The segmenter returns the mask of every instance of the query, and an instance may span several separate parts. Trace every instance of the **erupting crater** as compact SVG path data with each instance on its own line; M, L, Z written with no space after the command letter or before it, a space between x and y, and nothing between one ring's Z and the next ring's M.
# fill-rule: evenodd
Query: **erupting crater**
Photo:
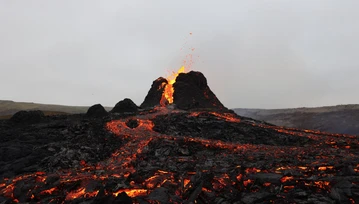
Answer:
M1 139L2 163L0 170L0 203L238 203L359 203L359 140L357 136L281 127L239 116L225 108L208 86L206 79L202 73L191 71L187 73L182 69L167 79L161 77L154 81L140 109L128 99L118 103L116 108L107 115L99 104L85 115L64 116L60 117L52 116L30 124L14 124L10 121L0 121L0 129L4 135ZM16 153L18 147L22 149L31 148L26 154ZM101 147L106 158L93 159L100 153ZM31 137L38 138L37 142L32 142ZM174 108L168 108L168 104L173 104Z
M165 87L163 93L162 92L162 97L160 101L161 106L165 106L168 104L172 104L173 102L173 98L174 90L173 85L176 81L177 76L180 74L185 72L185 68L183 65L177 72L173 72L171 76L167 77L167 85L165 82L164 87Z
M185 68L183 67L177 71L179 72L175 72L170 76L167 79L160 77L153 82L152 86L147 95L144 101L141 106L143 108L152 108L156 106L160 106L164 107L170 104L174 104L177 109L187 110L192 109L206 109L227 110L211 90L207 84L207 80L201 72L191 71L185 74Z

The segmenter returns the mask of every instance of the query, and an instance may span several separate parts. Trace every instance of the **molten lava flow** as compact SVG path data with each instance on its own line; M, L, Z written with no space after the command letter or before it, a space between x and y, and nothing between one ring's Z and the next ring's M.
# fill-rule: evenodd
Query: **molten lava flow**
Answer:
M173 85L176 81L177 76L181 73L183 73L185 72L185 68L183 65L177 72L173 72L171 76L167 77L168 84L165 86L165 90L164 91L160 102L161 104L161 106L166 106L166 101L170 104L174 103L173 102L173 96L174 90Z
M149 114L120 119L107 122L105 126L107 130L116 135L128 140L126 144L112 154L111 158L92 166L85 161L80 161L80 169L58 171L59 180L52 183L45 172L38 172L0 181L0 196L9 198L14 202L22 202L22 199L33 202L51 196L54 203L73 202L81 201L83 199L105 196L119 196L124 193L136 200L136 198L146 199L159 188L166 189L172 189L178 197L184 200L191 200L190 197L195 194L200 194L199 198L204 199L208 195L216 196L228 192L238 195L242 192L256 192L261 189L278 189L278 195L284 197L300 188L308 192L315 191L322 193L328 192L332 189L331 182L324 179L333 177L342 168L334 163L338 157L343 158L356 158L356 155L352 156L353 150L345 147L349 145L357 148L358 140L355 136L332 134L313 131L249 123L244 119L240 120L235 114L210 112L194 112L188 113L187 117L195 117L199 119L214 118L232 123L247 126L252 125L260 126L265 129L295 136L311 138L317 146L282 146L247 144L197 137L167 135L154 131L155 123L152 119L160 115L181 113L176 110L171 110L164 107L157 107L157 109ZM200 153L197 157L183 151L182 156L166 155L159 151L162 147L148 148L151 144L156 146L156 142L177 143L184 143L186 147L192 145L193 150L201 145L212 154L207 157ZM266 158L276 158L288 161L297 159L284 165L280 162L270 163L262 167L247 166L262 161ZM28 191L27 197L17 197L16 189L18 190L22 183L37 183ZM126 125L128 119L136 119L139 124L137 128L131 128ZM158 161L146 160L145 155L157 154ZM281 176L275 181L267 179L262 183L261 179L257 179L256 174L260 177L268 178ZM359 164L354 164L351 175L359 171ZM172 169L177 165L185 171L180 173ZM170 163L166 168L158 168L163 163ZM235 162L231 168L225 161ZM166 151L174 146L163 146ZM87 181L94 181L91 185L87 185ZM108 184L117 183L116 187ZM201 169L197 169L190 166L197 166ZM339 145L334 149L333 144ZM259 155L256 159L253 154ZM177 202L170 203L184 203L179 201ZM80 181L84 182L79 186ZM152 153L151 149L156 149ZM139 166L143 168L139 171ZM351 178L356 179L353 175ZM92 184L96 184L94 188Z
M142 195L147 195L145 194L149 191L146 189L122 189L112 194L115 196L119 196L117 195L121 193L124 192L130 197L134 197Z
M66 200L72 200L80 197L84 195L86 190L85 188L81 188L77 190L72 192L68 193L66 197Z

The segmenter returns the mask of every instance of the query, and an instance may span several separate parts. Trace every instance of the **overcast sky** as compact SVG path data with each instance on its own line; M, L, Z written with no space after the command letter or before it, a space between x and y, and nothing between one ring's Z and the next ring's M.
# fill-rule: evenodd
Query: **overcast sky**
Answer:
M212 90L226 107L233 108L279 108L347 104L359 103L359 0L353 0L220 0L182 0L178 1L162 0L109 0L105 1L83 0L59 0L55 1L43 0L0 0L0 67L1 71L0 90L0 99L44 103L74 105L90 105L98 103L111 107L124 98L132 98L139 106L143 101L154 79L181 67L186 55L192 54L195 62L191 69L204 73Z

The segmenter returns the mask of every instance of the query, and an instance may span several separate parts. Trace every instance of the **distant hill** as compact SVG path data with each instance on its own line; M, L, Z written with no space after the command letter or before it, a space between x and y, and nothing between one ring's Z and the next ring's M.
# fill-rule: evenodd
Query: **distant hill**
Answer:
M265 121L279 126L294 127L304 129L308 129L317 130L335 133L352 134L359 135L359 105L338 105L336 106L329 106L313 108L305 108L283 109L246 109L238 108L233 110L239 115Z
M327 132L359 135L359 105L339 105L335 106L330 106L311 108L276 109L249 109L237 108L233 110L239 115L263 121L280 126L292 127L304 129L318 130ZM88 110L89 106L70 106L58 105L42 104L26 102L17 102L6 100L0 100L0 119L8 119L15 113L21 110L40 110L44 111L45 115L73 114L84 113ZM104 107L109 112L112 108L110 107Z
M46 115L61 114L71 114L86 113L89 107L85 106L70 106L56 105L42 104L26 102L17 102L6 100L0 100L0 119L5 119L10 117L15 113L21 110L40 110L44 111ZM109 107L105 107L106 110L111 110L111 108Z

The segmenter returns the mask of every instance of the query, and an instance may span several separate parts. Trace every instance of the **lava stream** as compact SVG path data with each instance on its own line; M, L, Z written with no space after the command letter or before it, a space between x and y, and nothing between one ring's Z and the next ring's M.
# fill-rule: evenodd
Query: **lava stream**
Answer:
M315 151L307 148L293 147L278 147L263 145L241 144L230 142L185 136L180 137L161 134L157 132L153 131L154 123L150 120L159 115L175 113L179 111L172 111L165 108L159 108L158 111L151 114L111 121L106 124L107 130L121 137L129 139L128 143L115 152L109 160L97 164L93 166L86 166L77 170L66 170L59 172L60 184L64 185L74 182L81 182L81 185L76 189L66 193L65 201L69 201L80 198L96 197L100 190L91 190L87 188L87 181L94 180L105 182L110 178L122 179L124 180L137 171L133 163L138 159L138 155L142 154L151 141L163 139L172 141L181 140L200 144L205 147L222 149L237 156L248 150L255 152L260 151L265 152L265 157L285 157L288 151L294 152L299 156L305 151ZM282 173L289 170L295 170L302 173L298 176L284 176L280 178L281 185L284 185L284 191L288 191L294 188L297 183L301 183L305 186L313 186L324 191L330 189L330 182L326 181L317 181L309 180L308 178L321 172L330 175L335 167L327 164L330 162L332 153L335 149L322 150L324 156L318 160L317 164L310 164L318 167L298 166L282 166L274 165L268 169L246 168L233 179L228 174L216 170L216 166L211 167L213 171L218 174L212 178L212 187L202 187L201 190L208 193L228 188L228 186L236 186L236 188L248 189L256 182L247 175L254 175L259 173L270 172ZM154 189L162 186L168 183L179 186L179 190L175 193L181 197L185 191L194 185L190 178L200 173L196 172L189 172L181 178L176 178L173 172L157 169L154 174L141 183L131 181L129 189L121 187L113 192L104 191L104 193L116 196L123 192L132 197L145 196L151 193ZM32 179L36 180L38 188L45 186L48 175L42 171L37 173L19 176L12 179L5 179L0 185L0 195L12 198L14 202L18 200L14 196L14 189L16 184L20 181L28 181ZM283 133L301 137L305 137L317 139L330 137L332 141L336 143L339 138L350 139L354 136L324 133L316 131L303 130L265 125L256 125L263 128L273 130L279 133ZM55 195L62 192L56 187L50 186L49 188L37 193L34 189L30 189L31 194L27 200L38 200L42 195L47 194ZM208 113L220 120L224 120L228 122L237 123L244 122L235 115L227 113L213 113ZM125 124L130 119L138 121L138 127L131 129ZM189 117L198 117L203 113L199 112L192 112ZM261 185L268 188L273 184L266 182ZM171 98L165 95L166 99L171 103ZM305 164L306 159L297 159ZM231 171L243 168L240 165ZM359 165L354 169L358 171ZM218 157L221 155L216 155L213 157ZM184 162L189 161L184 158ZM207 172L203 169L203 173Z

